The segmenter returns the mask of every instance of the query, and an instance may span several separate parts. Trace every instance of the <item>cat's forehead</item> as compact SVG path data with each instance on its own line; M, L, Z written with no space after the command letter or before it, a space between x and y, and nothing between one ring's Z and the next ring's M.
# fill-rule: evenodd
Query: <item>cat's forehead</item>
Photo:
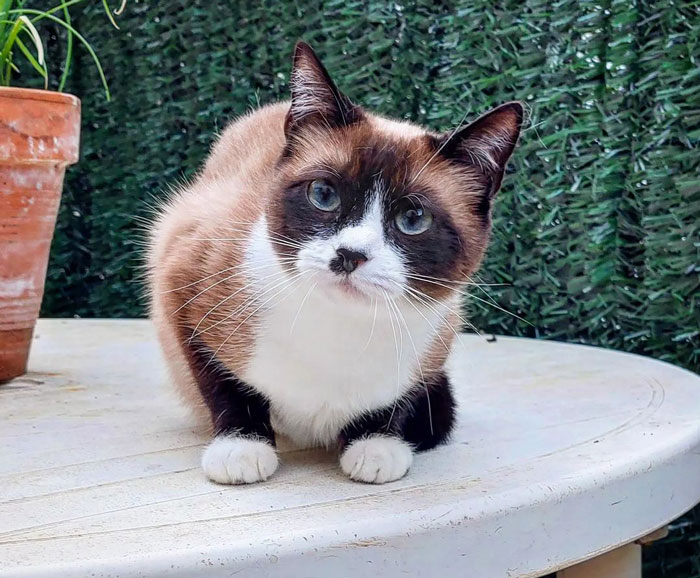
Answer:
M422 137L426 135L426 131L422 128L416 125L406 121L399 121L375 115L368 117L368 122L373 129L379 133L391 137L403 140L418 138Z
M436 157L433 137L421 128L411 124L375 117L357 125L334 131L309 131L299 140L289 161L288 166L293 176L317 176L316 171L332 173L339 178L346 179L361 185L373 186L377 182L381 182L387 191L410 192L416 189L427 189L435 179L435 174L443 168L444 162Z
M368 114L366 120L355 125L338 130L312 129L304 132L298 140L286 167L288 180L292 181L308 179L322 178L326 175L352 184L357 193L376 191L378 184L384 193L394 197L419 194L450 212L452 207L472 203L472 195L475 201L481 187L475 174L458 167L441 156L434 136L422 128L407 122L396 121ZM470 220L470 211L463 210L454 215L457 220Z

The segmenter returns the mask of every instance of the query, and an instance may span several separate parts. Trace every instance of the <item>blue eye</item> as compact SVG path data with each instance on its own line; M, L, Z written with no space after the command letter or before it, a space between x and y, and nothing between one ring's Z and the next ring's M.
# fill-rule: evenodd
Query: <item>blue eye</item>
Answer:
M400 211L395 217L395 223L399 231L407 235L417 235L422 233L429 229L433 221L432 213L427 209L420 207L410 207Z
M322 211L329 212L336 210L340 206L341 202L339 195L332 185L322 180L314 180L309 183L307 190L307 198L312 205Z

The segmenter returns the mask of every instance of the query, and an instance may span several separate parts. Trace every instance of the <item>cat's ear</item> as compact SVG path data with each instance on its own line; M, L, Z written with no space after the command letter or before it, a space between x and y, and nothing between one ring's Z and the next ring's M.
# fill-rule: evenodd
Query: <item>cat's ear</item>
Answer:
M523 122L524 114L523 105L519 102L508 102L486 113L467 126L453 134L443 135L438 142L441 154L446 157L478 168L488 178L488 191L490 196L494 195L500 187L506 165L517 143Z
M303 127L312 125L331 128L346 126L358 121L362 115L361 109L355 105L342 93L337 88L323 65L310 46L303 42L298 42L295 48L290 82L291 88L291 106L286 118L284 133L288 136Z

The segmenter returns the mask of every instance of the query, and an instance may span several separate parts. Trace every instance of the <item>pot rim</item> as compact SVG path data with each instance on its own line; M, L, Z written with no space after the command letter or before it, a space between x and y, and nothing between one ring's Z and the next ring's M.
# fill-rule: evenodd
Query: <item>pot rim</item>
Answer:
M0 98L11 98L23 100L31 100L43 102L47 102L60 103L73 106L79 106L80 102L79 98L71 94L39 89L16 87L8 87L0 86Z

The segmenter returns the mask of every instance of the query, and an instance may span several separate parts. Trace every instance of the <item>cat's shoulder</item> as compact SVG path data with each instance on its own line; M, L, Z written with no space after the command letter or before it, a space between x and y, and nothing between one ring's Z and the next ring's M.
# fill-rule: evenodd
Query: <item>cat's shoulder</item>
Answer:
M228 174L233 169L237 172L246 168L252 170L273 166L275 161L285 146L284 123L290 104L289 102L279 102L264 106L231 120L215 141L202 174L204 178L211 176L219 177Z
M290 101L282 101L265 105L249 111L242 115L232 118L222 133L219 140L227 138L234 138L238 135L246 133L259 133L268 128L281 130L283 134L285 118L290 107Z

